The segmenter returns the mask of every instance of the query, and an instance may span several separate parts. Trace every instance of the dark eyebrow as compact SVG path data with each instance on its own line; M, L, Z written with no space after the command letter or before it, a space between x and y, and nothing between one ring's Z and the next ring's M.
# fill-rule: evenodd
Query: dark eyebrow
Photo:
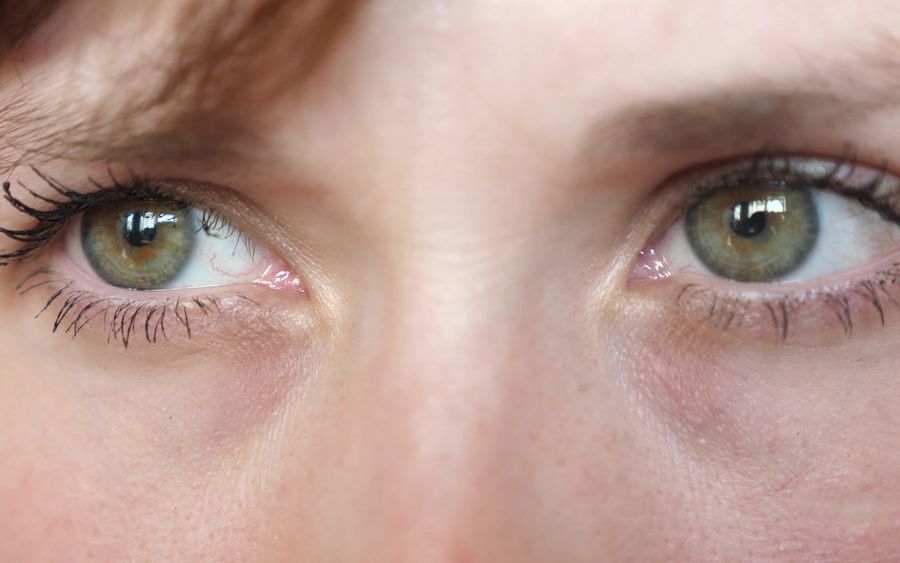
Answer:
M16 47L26 39L45 21L49 18L62 3L62 0L0 0L0 57Z
M846 124L853 120L857 123L879 112L900 106L900 39L891 35L881 35L875 42L874 50L855 53L836 62L824 63L821 57L810 56L813 62L797 62L793 75L775 78L754 76L717 89L679 97L642 102L627 106L610 118L601 119L590 132L589 151L604 155L626 153L639 155L688 152L726 146L745 146L749 140L760 139L766 142L802 131L819 134L828 132L829 128Z
M872 100L850 95L843 97L831 92L793 89L787 84L783 90L751 91L720 91L680 100L649 104L628 108L613 119L600 123L594 131L596 144L608 150L612 148L643 154L648 152L662 153L708 149L711 145L744 145L748 139L778 138L801 129L823 129L900 103L900 95L890 91L877 103Z

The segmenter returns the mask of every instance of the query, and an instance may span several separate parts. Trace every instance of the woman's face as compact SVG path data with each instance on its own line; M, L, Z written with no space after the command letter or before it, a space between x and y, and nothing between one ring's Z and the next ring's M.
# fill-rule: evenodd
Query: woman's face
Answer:
M245 2L68 0L0 3L10 36L0 42L0 153L8 194L0 209L0 360L0 560L455 561L888 560L900 556L900 385L895 354L900 337L900 137L900 9L898 2L575 0L560 2L265 0Z

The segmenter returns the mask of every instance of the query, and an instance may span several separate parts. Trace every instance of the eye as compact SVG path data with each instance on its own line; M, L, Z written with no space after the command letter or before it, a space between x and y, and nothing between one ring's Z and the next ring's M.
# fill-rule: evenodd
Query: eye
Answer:
M264 252L258 252L255 243L216 214L201 211L187 204L173 201L137 199L102 204L84 212L74 226L66 232L65 248L67 256L84 271L89 271L111 286L133 290L156 290L210 287L232 284L263 282L273 271L273 259Z
M253 244L239 231L207 214L182 203L138 200L104 204L86 211L81 217L80 228L73 228L67 235L67 252L77 263L84 264L105 282L120 288L139 290L153 290L215 286L225 283L251 282L263 274L256 258Z
M681 181L681 188L698 193L682 217L642 253L633 274L637 279L680 277L711 277L744 284L787 284L827 278L869 265L900 250L900 227L894 220L893 202L898 191L897 181L873 169L813 159L791 159L765 164L753 163L704 172Z
M175 340L186 346L199 334L213 338L252 329L261 333L282 330L286 323L308 321L307 315L285 315L281 313L306 303L307 289L293 269L265 245L259 245L218 210L220 206L249 224L259 224L265 231L281 232L265 214L226 187L189 181L155 180L131 176L127 182L119 182L111 173L108 187L88 178L88 190L71 188L32 167L31 171L41 185L33 188L23 179L2 184L5 202L30 219L28 228L0 226L0 236L17 244L0 253L0 266L21 266L28 270L15 289L20 296L36 297L36 318L50 316L52 329L74 337L86 333L106 343L117 341L127 348L136 336L150 344Z

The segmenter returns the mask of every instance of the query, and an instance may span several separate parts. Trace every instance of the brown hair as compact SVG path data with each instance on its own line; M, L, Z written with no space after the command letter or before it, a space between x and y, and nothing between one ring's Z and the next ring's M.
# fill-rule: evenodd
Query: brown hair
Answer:
M112 160L151 148L156 152L181 156L208 147L214 154L229 149L229 139L249 135L240 129L243 118L284 86L304 81L326 60L344 30L349 27L363 0L183 0L169 40L159 46L160 59L138 61L156 70L144 84L130 85L128 94L112 104L104 103L75 113L64 107L51 108L36 102L25 84L0 102L0 170L12 163L3 153L10 148L31 157L54 158L95 154ZM15 24L18 33L5 39L10 48L21 41L65 1L59 0L0 0L3 30ZM134 126L136 116L145 116L140 126Z
M347 28L359 4L358 0L230 0L216 5L206 2L187 2L183 16L186 24L180 31L181 38L175 65L158 91L157 102L188 91L201 108L212 100L224 98L231 100L242 97L242 93L259 95L277 88L286 80L303 80L319 66L331 51L342 30ZM248 75L247 69L253 69L253 85L239 79Z
M13 49L26 38L44 21L50 16L61 2L61 0L0 0L0 54Z

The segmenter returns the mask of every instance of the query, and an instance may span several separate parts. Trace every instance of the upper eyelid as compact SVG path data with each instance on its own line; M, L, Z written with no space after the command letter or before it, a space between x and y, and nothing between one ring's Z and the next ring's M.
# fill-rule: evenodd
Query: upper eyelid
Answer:
M94 181L86 173L73 183L73 191L86 196L102 192L114 200L126 199L130 196L147 197L147 187L152 187L152 193L169 201L178 201L202 210L212 210L254 243L265 247L272 256L281 260L288 269L299 274L303 281L304 291L311 294L318 288L334 285L331 276L316 253L263 207L231 187L217 183L153 173L132 174L129 170L117 175L110 171L114 165L109 163L105 168L110 178L108 183ZM12 248L7 241L0 242L0 266L25 259L30 255L42 250L47 241L42 240L32 248L26 248L28 241L17 241L11 236L16 230L5 229L9 224L0 223L0 240L9 239L16 245ZM46 182L34 167L23 167L33 172L26 187L48 197L57 191L51 185L39 186L35 181ZM52 231L48 240L57 237L68 222L64 222ZM129 190L129 185L136 179L142 182L141 192ZM44 174L45 178L64 186L58 179L61 175L57 173L52 177ZM10 181L12 190L26 182L17 179ZM3 251L10 255L10 259L4 259ZM29 195L27 189L19 194ZM28 230L27 224L20 229ZM28 218L23 213L18 216ZM324 305L332 306L330 301Z
M128 181L122 181L110 173L110 182L106 184L88 178L85 189L73 189L37 169L31 168L36 178L44 184L43 190L22 181L14 183L9 181L3 182L4 199L16 211L33 219L31 226L12 229L0 226L0 234L17 243L17 248L0 254L0 265L24 259L41 249L58 235L75 216L98 205L125 200L174 202L211 211L210 220L218 225L226 223L244 236L241 226L233 223L216 200L221 200L221 190L215 190L219 198L201 197L210 194L210 190L190 189L198 187L196 183L176 180L155 180L130 174Z
M840 157L828 158L817 155L806 156L800 153L771 154L767 153L729 159L725 161L694 167L671 178L663 183L664 190L677 192L676 215L681 215L705 194L715 190L748 183L769 181L789 184L800 184L817 189L830 191L849 197L861 199L864 205L871 204L876 211L886 211L886 207L873 205L880 203L894 207L900 205L900 179L891 173L892 166L886 162L875 167L861 162L853 151ZM898 208L890 219L900 223L900 208Z
M802 148L777 150L766 148L725 158L714 158L701 163L685 165L659 182L649 198L632 234L635 246L644 249L656 246L683 219L688 210L707 194L741 181L752 181L754 171L770 172L769 179L775 179L772 171L780 173L779 179L786 179L785 170L792 171L789 179L796 183L805 182L813 188L832 191L840 195L859 199L865 193L861 190L871 185L871 180L877 178L881 202L895 210L897 217L887 217L900 225L900 175L893 164L885 160L876 165L861 156L855 145L845 144L842 152L830 155L822 152L811 152ZM884 205L879 208L863 200L861 203L884 216L887 210ZM857 180L847 180L847 171L853 171ZM836 175L832 173L836 170L842 173ZM823 182L830 177L831 183Z

